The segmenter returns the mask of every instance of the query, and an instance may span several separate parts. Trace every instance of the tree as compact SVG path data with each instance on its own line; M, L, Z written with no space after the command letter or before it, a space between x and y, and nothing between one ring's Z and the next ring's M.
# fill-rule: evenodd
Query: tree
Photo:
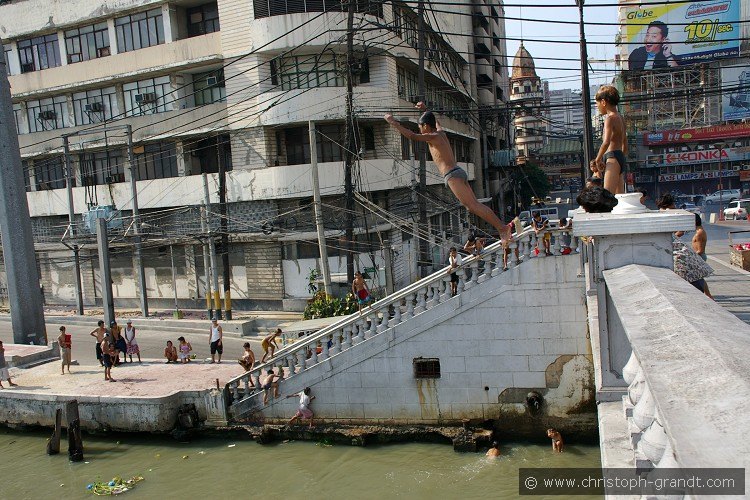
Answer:
M549 194L551 187L547 176L543 170L533 162L528 162L518 168L514 175L514 180L519 186L519 192L523 206L528 206L533 196L543 199Z

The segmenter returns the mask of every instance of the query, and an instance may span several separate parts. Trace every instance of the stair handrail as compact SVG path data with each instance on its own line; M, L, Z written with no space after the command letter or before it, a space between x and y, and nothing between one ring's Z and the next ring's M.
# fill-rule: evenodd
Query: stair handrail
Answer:
M248 378L257 373L262 375L264 370L275 367L279 359L289 355L303 347L318 343L322 339L334 333L343 327L355 324L361 317L357 312L342 317L342 319L310 335L303 337L303 341L296 341L274 352L274 356L266 362L254 367L250 370L231 379L225 384L227 388ZM390 306L396 301L400 301L411 294L417 292L425 286L439 280L444 279L450 266L446 266L437 271L372 304L367 314L375 313ZM455 271L468 268L476 261L503 250L501 240L485 247L480 255L473 255L463 259L461 265L456 267ZM520 241L534 232L533 227L529 226L520 233L514 233L511 238L511 244ZM551 228L542 232L569 232L570 228Z

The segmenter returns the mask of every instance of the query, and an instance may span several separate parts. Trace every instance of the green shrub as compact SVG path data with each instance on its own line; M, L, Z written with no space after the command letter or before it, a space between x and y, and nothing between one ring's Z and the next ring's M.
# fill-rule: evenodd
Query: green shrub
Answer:
M343 299L326 294L324 290L314 294L314 298L310 300L304 311L304 319L314 319L348 315L358 311L358 306L353 294L349 293Z

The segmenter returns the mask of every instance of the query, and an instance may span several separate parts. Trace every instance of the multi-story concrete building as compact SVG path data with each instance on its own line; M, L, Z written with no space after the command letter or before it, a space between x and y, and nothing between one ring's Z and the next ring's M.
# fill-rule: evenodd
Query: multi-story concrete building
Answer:
M128 0L45 2L38 0L13 0L0 6L0 29L9 76L45 297L49 303L74 303L74 267L69 249L68 205L63 135L69 136L74 225L82 251L83 294L86 305L100 300L98 263L83 218L103 206L112 206L114 291L117 305L136 305L138 293L132 246L132 195L129 182L134 175L143 223L147 291L152 308L172 304L175 287L180 307L202 307L206 291L201 207L204 202L203 174L207 174L210 197L207 220L214 236L219 231L218 171L225 167L232 296L235 308L299 307L310 294L307 287L310 271L320 266L311 206L312 189L308 120L317 122L317 156L330 264L335 280L345 280L343 145L345 141L346 5L339 2L309 2L218 0ZM418 19L407 3L358 2L354 26L354 112L357 125L355 187L369 199L355 204L355 266L370 269L376 287L384 283L383 240L394 250L393 275L397 287L416 277L415 168L411 145L381 119L390 110L414 126L417 114L411 110L418 93ZM475 179L482 164L478 132L470 123L477 115L476 102L496 104L505 74L495 61L504 55L503 22L496 11L460 1L450 13L435 11L425 20L427 45L425 95L451 139L459 164ZM433 166L428 162L427 193L430 224L417 234L431 239L435 263L442 262L445 238L458 235L466 217L451 200ZM482 73L493 79L492 98L479 94L474 63L476 42L472 37L442 37L440 29L472 34L472 19L486 19L493 48ZM134 163L129 164L127 137L121 125L132 127Z
M636 2L622 1L619 10L621 28L617 40L620 52L616 57L622 70L619 84L624 93L623 100L630 145L628 156L629 169L635 173L633 181L651 190L653 195L673 191L691 194L702 194L722 188L750 188L750 144L746 123L750 117L743 91L747 85L742 79L742 73L750 64L750 2L723 2L706 7L697 2L671 5L670 9L687 9L684 17L672 16L683 25L672 25L666 11L639 8ZM648 60L647 51L662 45L652 42L668 37L673 41L671 58L667 60L662 49ZM647 41L644 34L635 36L636 31L654 21L666 23L651 28L656 39ZM705 37L690 33L696 22L716 29L706 30ZM715 50L714 55L700 52Z
M570 89L561 89L557 90L545 90L545 104L547 111L547 130L549 134L567 134L580 133L583 129L583 110L581 96L581 92Z

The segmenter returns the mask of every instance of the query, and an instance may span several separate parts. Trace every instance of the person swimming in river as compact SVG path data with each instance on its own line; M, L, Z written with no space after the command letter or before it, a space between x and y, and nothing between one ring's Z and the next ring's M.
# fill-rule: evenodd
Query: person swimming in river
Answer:
M427 143L434 162L444 179L445 186L449 188L464 207L493 226L498 233L503 246L507 245L511 236L511 230L509 225L504 224L490 208L478 201L468 182L467 172L457 165L448 137L431 111L427 111L426 105L420 101L415 106L418 110L423 112L419 119L419 133L415 133L402 125L389 113L384 116L386 121L408 139L415 141Z
M599 114L605 115L602 143L594 162L603 178L603 187L613 194L620 194L625 192L624 185L624 176L626 169L627 142L624 117L616 110L620 99L619 91L614 87L609 85L604 85L598 91L595 98Z

